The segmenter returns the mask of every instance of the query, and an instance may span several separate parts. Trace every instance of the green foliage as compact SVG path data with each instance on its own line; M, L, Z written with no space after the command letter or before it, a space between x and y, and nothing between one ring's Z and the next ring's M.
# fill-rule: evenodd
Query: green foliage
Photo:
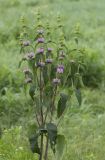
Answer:
M61 93L60 96L60 98L58 102L57 113L57 117L59 118L63 113L66 107L66 104L68 99L68 95L67 95L63 93Z
M32 154L29 148L29 144L27 138L23 135L22 134L22 128L20 127L14 127L16 128L12 128L8 130L5 130L2 137L0 141L0 159L5 160L19 160L17 159L22 160L29 160L27 159L35 160L35 159L37 160L37 156Z
M22 132L27 131L32 133L32 130L37 130L32 125L30 129L30 123L34 121L35 115L32 113L36 110L32 108L32 102L29 97L26 97L22 90L24 78L23 73L17 70L20 59L19 48L17 44L17 40L19 37L20 28L19 19L22 14L29 18L27 20L31 28L36 25L36 21L32 23L34 19L32 12L36 14L36 10L39 6L44 14L42 17L45 25L45 20L48 19L55 32L56 28L56 24L54 22L56 13L61 12L62 16L62 22L65 27L64 31L66 40L70 50L76 48L75 42L78 44L79 52L75 51L71 52L69 60L82 60L84 68L80 68L84 85L95 89L86 89L82 91L83 98L82 102L81 107L78 107L78 104L74 96L71 96L71 90L70 95L73 100L73 103L68 102L70 106L67 110L68 114L64 116L60 126L60 132L65 134L67 141L67 150L64 150L63 160L69 160L67 159L76 160L82 159L89 160L104 160L105 146L104 126L105 120L105 92L105 58L104 53L105 47L104 43L105 35L105 24L104 15L105 11L104 4L104 0L99 1L83 0L44 0L46 1L38 0L0 0L0 70L0 138L2 132L2 139L0 139L0 155L0 160L29 160L38 159L37 155L32 153L30 149L30 145L27 137L21 135L20 131L14 131L20 129L16 129L1 131L5 128L8 128L14 125L23 125L25 129L22 130ZM52 90L51 86L49 84L46 88L46 92L44 104L48 106L48 97ZM37 99L36 97L38 93L34 96L34 91L32 91L31 96ZM52 79L54 71L52 68L51 80ZM50 154L49 156L51 160L54 156ZM26 92L27 94L30 88L26 88ZM79 82L80 87L84 87L82 83L82 86L79 80ZM44 76L46 84L48 79ZM57 35L51 37L57 39ZM22 67L27 63L23 62ZM95 88L97 87L103 89L101 90ZM79 103L81 103L81 98L79 98ZM74 40L71 43L71 37ZM76 26L76 24L79 20L79 22ZM34 35L33 33L32 37L33 39ZM44 74L45 76L46 72L45 70ZM75 34L75 40L74 37L74 32ZM76 29L76 32L73 31ZM78 36L77 31L79 34ZM77 67L76 72L77 74Z
M57 159L61 160L62 158L63 153L66 143L65 136L63 135L57 135Z

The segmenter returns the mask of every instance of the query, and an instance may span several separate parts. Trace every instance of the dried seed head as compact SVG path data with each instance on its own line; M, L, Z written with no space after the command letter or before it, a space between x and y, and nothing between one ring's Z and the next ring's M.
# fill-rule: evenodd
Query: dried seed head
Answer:
M26 54L28 60L31 60L35 58L35 54L32 52L28 53L27 52L27 56Z
M37 67L42 67L42 69L45 65L45 63L43 62L38 62Z
M25 68L23 71L23 73L27 75L27 74L31 73L31 72L29 68Z
M25 78L25 83L28 84L28 83L32 83L32 79L31 78L27 78L26 80Z
M48 64L50 64L54 61L53 60L49 58L44 61Z
M44 30L42 29L38 30L37 31L38 34L43 34L44 32Z
M56 78L53 79L53 84L56 85L57 85L61 82L60 79Z
M24 46L29 46L30 45L30 41L23 41L22 44Z

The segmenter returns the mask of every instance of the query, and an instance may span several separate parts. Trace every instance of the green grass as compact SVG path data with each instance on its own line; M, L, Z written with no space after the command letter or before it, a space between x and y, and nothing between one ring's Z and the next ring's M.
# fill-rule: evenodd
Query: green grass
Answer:
M63 160L105 160L105 92L105 81L104 77L105 73L105 65L103 65L105 62L105 45L104 41L105 37L105 1L103 0L61 0L0 0L0 68L0 90L5 86L7 93L2 97L0 93L0 128L5 129L1 139L0 140L0 160L30 160L37 159L37 155L33 155L30 150L26 132L28 129L26 123L28 123L28 125L33 122L34 115L33 114L33 110L31 107L31 102L29 98L26 100L25 94L24 94L22 89L23 77L21 72L18 68L18 64L21 56L19 52L18 37L20 29L20 18L23 14L27 17L27 21L29 22L30 26L34 24L35 26L35 14L39 6L43 15L43 19L45 22L46 18L51 24L55 25L56 17L59 12L62 16L62 21L65 27L65 31L68 47L71 47L72 43L71 42L72 37L71 33L77 23L81 24L80 25L80 31L82 36L79 43L81 47L86 48L86 52L84 55L85 61L88 66L87 71L88 83L92 88L84 88L82 92L83 97L83 101L81 106L79 109L76 99L72 96L72 103L69 107L66 114L61 122L60 127L59 125L60 132L66 135L67 143L67 148L64 153ZM93 86L98 83L99 88L93 88ZM50 158L54 159L51 153ZM22 125L22 128L18 127Z

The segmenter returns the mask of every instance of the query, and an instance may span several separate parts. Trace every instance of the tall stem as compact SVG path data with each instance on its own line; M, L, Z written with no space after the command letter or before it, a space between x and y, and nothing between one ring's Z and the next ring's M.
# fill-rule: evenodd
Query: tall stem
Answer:
M43 112L42 99L42 84L41 71L41 67L40 69L40 110L41 114L40 112L41 116L42 124L43 126Z
M46 144L45 151L44 160L47 160L48 158L48 147L49 139L47 135L46 140Z
M41 146L40 147L41 151L39 159L40 160L44 159L43 158L43 132L41 135Z

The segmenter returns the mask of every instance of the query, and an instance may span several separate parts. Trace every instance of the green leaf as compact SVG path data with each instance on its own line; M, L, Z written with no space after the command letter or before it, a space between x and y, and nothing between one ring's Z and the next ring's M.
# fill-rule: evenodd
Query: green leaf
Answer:
M22 64L22 63L24 60L23 59L19 62L18 67L19 68L20 68Z
M75 94L79 104L80 106L82 102L82 98L80 89L75 89Z
M55 153L55 148L57 136L57 126L55 124L51 123L47 123L46 126L48 134L49 140L50 140L51 150L52 148L54 155Z
M63 135L57 135L57 147L56 145L57 153L56 154L57 160L61 160L62 159L63 153L66 143L65 136Z
M31 95L32 100L34 100L35 90L35 85L33 83L30 87L29 92L30 97Z
M29 139L31 150L33 153L37 153L40 154L40 149L38 144L38 140L39 134L36 134L36 135L29 138Z
M58 102L57 113L57 117L59 118L63 113L66 107L66 102L67 104L68 97L65 93L61 93L60 96L60 98Z

